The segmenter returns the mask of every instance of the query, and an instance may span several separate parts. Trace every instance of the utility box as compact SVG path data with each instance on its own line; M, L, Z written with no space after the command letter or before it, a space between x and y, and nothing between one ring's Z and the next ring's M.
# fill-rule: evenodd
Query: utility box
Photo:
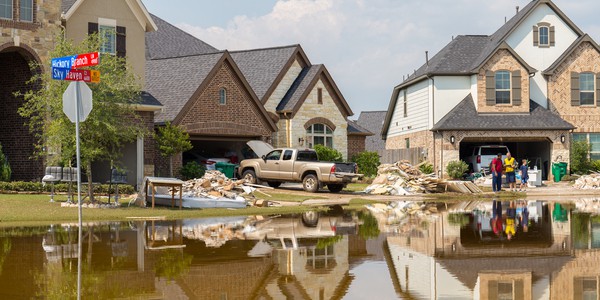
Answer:
M528 170L528 177L529 175L528 184L529 186L533 186L538 187L542 185L542 174L541 170L530 170L532 169Z

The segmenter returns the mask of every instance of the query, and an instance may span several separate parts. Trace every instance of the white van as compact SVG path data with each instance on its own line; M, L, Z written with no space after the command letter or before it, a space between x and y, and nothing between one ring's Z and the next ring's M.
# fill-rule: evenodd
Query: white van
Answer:
M503 145L483 145L481 146L476 146L473 150L472 154L464 159L469 166L470 170L474 172L481 172L482 169L485 170L486 174L490 172L489 167L491 162L493 158L497 157L498 152L502 154L502 159L506 158L506 155L509 151L508 147Z

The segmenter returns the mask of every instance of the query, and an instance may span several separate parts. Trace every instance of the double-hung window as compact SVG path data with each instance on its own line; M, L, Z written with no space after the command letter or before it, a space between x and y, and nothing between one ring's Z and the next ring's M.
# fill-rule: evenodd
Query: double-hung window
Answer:
M116 54L117 49L116 32L116 20L110 19L98 18L98 30L100 42L100 52L105 53Z
M495 74L495 85L496 91L495 96L496 104L510 104L511 100L511 83L510 85L511 80L509 71L497 71Z
M580 101L580 105L594 105L595 93L595 75L592 73L581 73L579 76Z
M545 26L541 26L540 28L539 26L539 45L542 46L548 46L550 45L549 32L549 27Z
M0 0L0 19L12 19L13 17L13 0Z
M20 6L19 17L21 21L28 22L33 22L33 0L20 0Z

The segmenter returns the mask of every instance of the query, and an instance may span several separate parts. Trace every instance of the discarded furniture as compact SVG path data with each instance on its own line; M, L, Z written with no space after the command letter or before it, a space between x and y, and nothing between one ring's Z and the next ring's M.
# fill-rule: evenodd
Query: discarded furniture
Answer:
M156 177L146 177L145 187L146 197L152 196L152 209L155 205L155 201L156 189L158 187L167 187L171 188L171 207L174 207L175 201L175 192L178 188L179 192L179 208L182 209L182 186L184 182L182 180L174 178ZM151 192L148 191L148 188L150 188Z
M110 190L113 184L115 185L115 197L114 195L115 204L118 205L119 203L119 192L118 188L119 184L126 184L127 182L127 172L125 171L120 171L116 168L112 168L111 172L111 176L109 181L108 202L109 204L110 202Z
M51 166L50 167L46 167L45 174L45 175L42 180L45 183L49 182L50 184L51 182L51 189L50 202L54 202L54 184L62 179L62 167Z
M63 167L62 170L63 175L62 178L62 182L64 182L68 183L68 191L67 202L69 203L73 203L72 198L73 200L72 193L72 184L73 182L77 182L77 169L74 167Z

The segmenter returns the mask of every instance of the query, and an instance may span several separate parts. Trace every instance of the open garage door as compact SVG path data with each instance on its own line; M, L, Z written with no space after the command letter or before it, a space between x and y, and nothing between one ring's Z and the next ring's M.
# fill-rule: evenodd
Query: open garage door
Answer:
M464 138L460 144L460 158L463 160L472 154L475 147L485 145L506 145L511 152L512 156L516 158L519 165L522 159L528 159L530 162L530 167L537 166L537 168L542 170L542 179L547 180L551 165L551 151L552 143L546 138L505 138L475 139Z
M260 140L260 137L252 138L226 138L210 137L190 136L193 148L189 151L183 153L183 164L191 161L195 161L206 166L209 169L214 169L214 162L225 162L238 163L244 159L257 157L254 153L245 143L251 140Z

